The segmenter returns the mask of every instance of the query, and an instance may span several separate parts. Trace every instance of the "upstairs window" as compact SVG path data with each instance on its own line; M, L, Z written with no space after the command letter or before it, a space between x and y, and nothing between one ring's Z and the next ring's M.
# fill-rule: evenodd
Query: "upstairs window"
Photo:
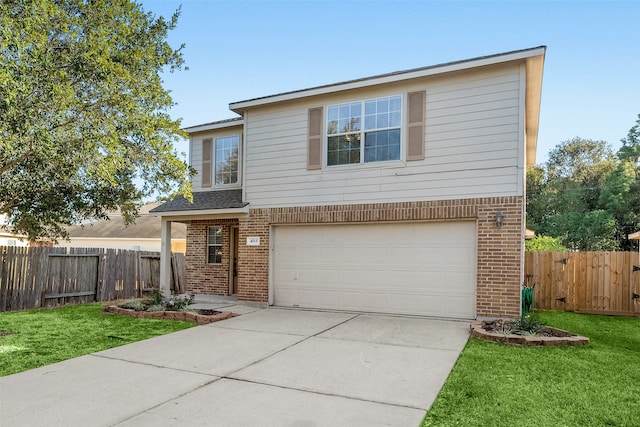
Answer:
M239 138L237 135L218 138L215 139L215 143L211 138L205 139L203 141L202 187L210 187L212 184L217 186L224 185L237 184L238 180L238 170Z
M238 175L238 154L239 136L231 136L229 137L217 138L215 148L215 185L236 184Z
M402 114L402 95L392 96L334 105L329 106L327 110L327 166L387 161L400 159L400 149Z

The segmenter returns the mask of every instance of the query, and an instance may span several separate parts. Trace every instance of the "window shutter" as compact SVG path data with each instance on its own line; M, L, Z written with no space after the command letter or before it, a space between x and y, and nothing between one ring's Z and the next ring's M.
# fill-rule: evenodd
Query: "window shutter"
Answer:
M213 140L210 138L202 140L202 180L201 187L211 187L212 183L212 152Z
M322 146L323 148L322 131L323 107L313 108L308 110L308 160L307 169L310 170L322 169Z
M425 143L424 139L425 129L424 125L425 119L425 105L426 91L413 92L408 94L408 126L407 149L406 161L424 160L425 156Z

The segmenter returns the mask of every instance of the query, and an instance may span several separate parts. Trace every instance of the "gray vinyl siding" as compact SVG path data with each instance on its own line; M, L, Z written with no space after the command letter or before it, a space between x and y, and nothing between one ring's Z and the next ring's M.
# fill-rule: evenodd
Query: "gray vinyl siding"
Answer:
M306 205L411 201L523 195L522 181L524 140L523 131L523 74L520 66L510 65L493 69L398 84L261 107L252 109L245 124L246 178L244 185L245 197L252 208L297 206ZM319 170L307 170L307 147L308 109L337 103L398 94L403 95L404 113L402 160L405 156L407 93L426 89L425 159L417 161L398 161L328 167L324 166ZM202 157L195 143L192 161ZM326 157L326 134L324 152ZM198 182L195 176L194 188Z

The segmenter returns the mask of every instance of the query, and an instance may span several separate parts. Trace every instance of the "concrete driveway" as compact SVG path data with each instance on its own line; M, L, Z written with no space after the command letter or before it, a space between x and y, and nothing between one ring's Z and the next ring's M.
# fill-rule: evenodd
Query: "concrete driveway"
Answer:
M338 312L274 309L253 311L235 318L182 331L9 376L0 379L0 426L10 426L253 426L418 426L441 388L468 338L468 322Z

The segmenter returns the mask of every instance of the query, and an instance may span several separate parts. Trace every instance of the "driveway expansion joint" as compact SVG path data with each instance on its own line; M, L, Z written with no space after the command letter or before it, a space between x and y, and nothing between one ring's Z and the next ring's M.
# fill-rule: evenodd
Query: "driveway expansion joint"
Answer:
M196 374L215 378L214 381L222 377L221 375L217 375L203 372L184 369L175 368L167 366L148 363L132 360L108 356L94 353L86 356L88 356L124 362L139 365L174 371L184 373Z
M344 395L313 390L302 388L289 387L280 385L238 378L227 376L220 378L229 380L261 385L288 390L298 391L325 396L341 398L357 401L372 403L403 408L427 411L428 408L409 405L405 405L381 401L360 398Z

